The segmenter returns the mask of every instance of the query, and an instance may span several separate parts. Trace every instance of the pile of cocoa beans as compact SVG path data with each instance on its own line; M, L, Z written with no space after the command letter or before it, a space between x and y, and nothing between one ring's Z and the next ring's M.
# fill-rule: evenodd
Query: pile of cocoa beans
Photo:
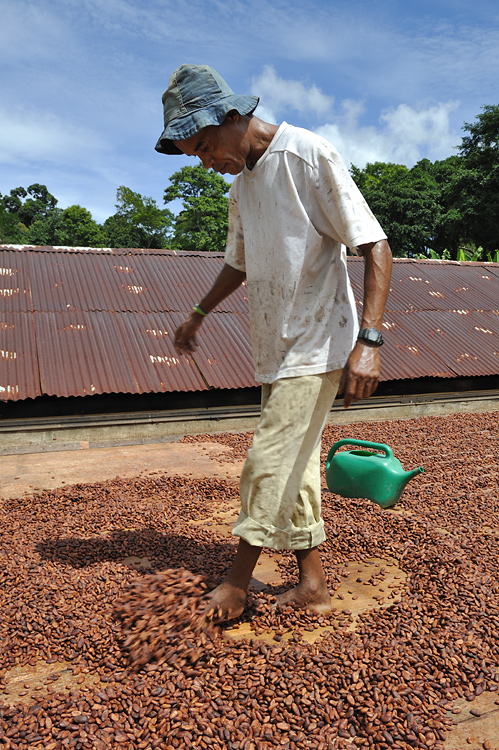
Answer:
M212 750L353 750L444 750L457 699L471 701L485 691L497 692L499 677L499 412L325 427L322 460L334 441L348 436L389 444L406 470L422 465L425 471L409 483L395 510L383 510L368 500L339 498L323 488L323 514L328 538L320 551L332 595L348 562L373 559L394 560L408 578L399 601L362 614L353 631L331 617L296 611L274 612L272 595L297 583L294 555L284 554L280 563L283 585L252 593L242 620L256 623L251 637L233 641L218 627L199 627L203 596L224 577L234 557L237 539L209 527L214 510L237 500L237 483L220 479L154 476L69 486L0 502L0 748L7 750L114 750L201 748ZM75 679L67 688L57 688L57 681L45 680L28 696L14 698L14 672L25 669L27 676L47 663L55 670L69 664ZM234 448L234 457L241 457L251 442L251 433L197 436L199 441L216 440ZM332 628L312 644L300 638L300 632L326 624ZM258 638L264 630L293 634L292 639L268 643ZM149 561L146 570L126 564L130 558Z

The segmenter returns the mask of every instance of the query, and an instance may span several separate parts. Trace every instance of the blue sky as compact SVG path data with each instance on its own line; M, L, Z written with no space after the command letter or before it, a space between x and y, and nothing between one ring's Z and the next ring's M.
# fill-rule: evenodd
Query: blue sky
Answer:
M63 207L76 203L85 206L100 223L115 211L116 188L122 184L163 204L163 192L172 173L195 160L157 154L153 149L162 129L161 95L173 70L182 63L206 63L216 68L238 94L258 94L262 100L255 114L274 123L285 121L319 132L333 142L348 162L363 168L368 161L391 161L411 166L421 158L442 159L455 153L463 134L463 122L473 122L483 106L499 104L499 5L496 0L306 0L125 0L0 0L0 48L3 54L0 81L0 193L37 182L45 184Z

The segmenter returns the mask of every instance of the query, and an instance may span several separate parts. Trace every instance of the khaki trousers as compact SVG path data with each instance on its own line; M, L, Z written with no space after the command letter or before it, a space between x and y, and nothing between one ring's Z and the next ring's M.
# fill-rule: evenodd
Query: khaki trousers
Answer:
M339 386L342 370L335 370L328 373L281 379L262 386L262 413L240 478L241 511L232 533L243 538L249 545L276 549L307 549L315 547L326 539L321 514L321 493L320 460L321 435Z

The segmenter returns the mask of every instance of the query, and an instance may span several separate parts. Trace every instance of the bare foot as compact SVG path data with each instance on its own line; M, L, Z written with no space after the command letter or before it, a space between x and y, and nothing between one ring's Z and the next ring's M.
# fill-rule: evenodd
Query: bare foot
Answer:
M298 584L295 588L276 596L277 602L276 608L281 609L290 606L300 609L304 609L328 615L331 611L331 598L325 585L317 588L306 587L302 584Z
M219 623L234 619L240 616L244 610L247 595L246 591L234 586L226 581L224 581L217 587L207 595L207 606L205 610L205 618L211 622Z

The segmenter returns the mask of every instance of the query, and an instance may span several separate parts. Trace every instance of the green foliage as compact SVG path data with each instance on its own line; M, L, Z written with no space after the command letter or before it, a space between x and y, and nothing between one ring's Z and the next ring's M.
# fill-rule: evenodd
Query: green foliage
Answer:
M484 260L484 251L482 247L460 247L457 252L455 260L462 262L478 262ZM433 249L428 249L428 254L416 254L416 259L424 259L429 258L437 260L451 260L451 254L448 249L444 249L440 254ZM488 262L499 263L499 250L495 250L494 252L487 252L485 258Z
M453 186L454 198L463 202L463 222L467 227L470 238L483 247L484 253L496 251L499 241L499 106L484 106L475 123L465 123L463 129L470 134L463 137L460 152L464 168Z
M60 230L62 210L57 208L48 216L43 218L39 218L34 221L27 232L26 239L27 244L33 245L50 246L64 244L60 238Z
M25 244L27 229L19 220L18 215L5 209L2 198L0 200L0 241L4 244Z
M481 246L477 248L467 247L460 247L457 253L456 260L461 261L468 262L472 262L481 261L483 254L483 249Z
M142 248L151 246L152 242L145 232L132 223L127 216L121 215L116 213L104 221L103 230L106 236L106 246L113 248Z
M13 242L31 245L60 245L97 247L105 245L105 235L88 210L77 205L71 206L63 210L57 208L57 200L44 185L36 183L27 188L19 187L11 190L9 195L2 197L0 209L0 238L2 242Z
M0 198L0 240L5 243L20 244L36 244L31 237L31 228L39 222L45 222L55 213L57 202L56 198L48 192L46 186L35 183L27 188L19 187L12 189L9 194Z
M144 196L123 185L117 189L116 200L117 213L104 222L104 230L108 238L109 247L129 247L162 248L166 246L174 219L172 212L167 209L160 209L154 199Z
M76 247L80 246L89 247L104 247L106 239L101 227L94 221L90 212L86 209L78 205L72 205L63 210L56 208L46 218L37 218L29 228L27 235L27 243L31 245L65 246Z
M440 260L451 260L451 255L448 249L444 249L441 254L437 252L432 248L428 248L426 253L419 253L415 255L415 258L425 260L425 259Z
M465 123L463 129L470 134L463 137L459 152L467 161L468 166L488 170L496 166L499 158L499 105L492 106L487 105L482 108L482 113L478 115L475 123Z
M105 246L106 238L100 226L94 221L90 212L86 209L78 205L72 205L62 211L58 228L59 245L76 246L101 247Z
M183 209L176 218L173 245L176 249L194 251L224 251L228 229L228 200L227 196L230 186L221 176L211 170L208 171L200 164L193 167L187 166L172 175L170 179L171 185L165 189L164 198L166 204L178 199L182 200Z
M439 188L440 216L434 227L432 246L440 255L444 248L449 248L453 259L482 260L493 258L499 243L499 106L485 106L474 124L465 123L464 128L469 134L463 137L458 155L430 166Z
M440 218L441 211L438 200L439 189L428 160L423 160L410 169L402 165L376 162L368 165L362 170L352 166L352 176L387 235L394 255L403 257L424 254L433 239L434 229Z
M11 190L9 195L3 198L3 205L6 211L12 214L16 214L19 222L29 228L38 218L47 218L56 207L57 201L55 197L48 192L46 186L35 183L26 189L22 187L15 188Z
M459 157L453 156L444 160L431 163L425 159L425 165L434 178L438 191L437 200L439 208L438 217L432 228L431 246L440 258L445 251L451 257L455 258L459 245L467 240L463 234L462 217L462 209L460 204L454 200L449 189L461 167L461 161Z
M472 260L482 260L494 257L499 241L499 106L486 106L473 124L466 123L463 129L470 134L463 137L459 155L433 163L423 159L410 170L401 165L376 163L367 165L364 171L352 166L352 175L386 232L395 255L422 257L430 257Z

